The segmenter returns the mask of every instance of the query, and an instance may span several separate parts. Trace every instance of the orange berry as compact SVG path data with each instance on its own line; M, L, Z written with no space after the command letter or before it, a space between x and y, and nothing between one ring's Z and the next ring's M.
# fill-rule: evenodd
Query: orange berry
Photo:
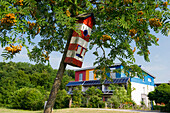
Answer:
M150 54L150 51L148 49L147 54Z
M167 7L168 3L166 2L164 2L163 5L165 7Z
M76 11L76 15L80 14L78 13L80 12Z
M143 15L143 13L144 12L140 11L139 10L138 15Z
M23 47L20 43L19 45L21 49Z
M42 53L42 56L45 57L44 53Z
M18 51L21 51L21 48L18 48Z
M45 58L45 60L49 60L49 56Z
M136 50L136 47L134 47L133 54Z
M29 21L26 23L30 24L32 22Z
M155 8L158 8L159 4L156 4Z
M47 56L48 54L48 52L46 51Z
M129 30L131 37L136 36L134 35L138 32L134 29L130 29L132 30Z
M103 36L99 39L102 39L104 42L111 39L111 37L110 36L106 34L107 35L101 35Z
M71 12L70 14L69 10L66 10L66 14L69 18L71 16Z
M157 38L156 40L158 43L159 39L159 38Z

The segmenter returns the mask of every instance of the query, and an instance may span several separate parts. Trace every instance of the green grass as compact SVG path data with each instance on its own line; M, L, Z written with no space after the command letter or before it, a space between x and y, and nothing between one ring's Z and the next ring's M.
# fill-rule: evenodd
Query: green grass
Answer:
M78 108L67 108L65 109L56 109L52 112L55 113L130 113L130 112L115 111L111 111L103 110L92 109ZM43 113L42 109L41 111L34 111L22 110L10 109L4 108L0 108L0 113ZM131 112L131 113L135 113L136 112Z
M42 113L42 111L34 111L22 110L10 109L4 108L0 108L0 113Z

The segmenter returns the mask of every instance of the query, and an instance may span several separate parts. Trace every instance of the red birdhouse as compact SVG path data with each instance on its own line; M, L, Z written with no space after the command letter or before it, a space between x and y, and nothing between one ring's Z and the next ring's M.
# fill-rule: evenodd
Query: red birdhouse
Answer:
M65 60L64 62L70 65L78 67L81 67L83 62L86 51L87 45L88 47L89 38L91 34L92 28L95 23L93 13L89 14L82 14L77 16L78 20L78 24L77 29L81 31L80 32L79 35L77 32L73 31L73 32L69 46L66 56Z

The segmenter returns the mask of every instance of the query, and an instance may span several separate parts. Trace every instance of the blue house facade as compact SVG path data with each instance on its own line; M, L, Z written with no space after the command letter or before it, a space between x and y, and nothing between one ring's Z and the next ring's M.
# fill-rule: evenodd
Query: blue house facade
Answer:
M114 73L113 70L118 69L122 69L123 71L123 66L120 64L115 64L115 65L110 67L111 72L106 74L108 75L107 76L111 78L111 80L104 80L102 84L101 82L94 72L95 67L83 68L75 71L75 80L74 82L70 82L66 85L69 89L68 93L71 94L72 94L73 87L80 85L82 85L82 90L83 92L87 90L89 87L94 86L102 90L103 94L103 101L107 101L107 100L113 93L114 92L109 90L109 85L112 84L117 84L122 85L126 88L127 88L129 83L131 84L131 89L134 89L131 94L131 99L138 105L142 104L141 103L142 100L148 108L149 106L150 108L150 102L147 96L149 92L154 90L154 81L155 77L143 69L142 70L143 74L145 75L142 79L137 76L133 77L134 78L128 77L130 75L126 75L122 70L120 73Z

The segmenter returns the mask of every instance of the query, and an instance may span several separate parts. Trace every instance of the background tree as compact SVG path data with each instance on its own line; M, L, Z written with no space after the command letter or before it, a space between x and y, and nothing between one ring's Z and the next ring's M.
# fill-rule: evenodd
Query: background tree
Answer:
M143 56L146 61L149 61L149 57L150 52L148 47L154 45L158 45L157 41L160 40L150 32L151 29L157 33L161 33L167 37L169 29L169 18L170 12L168 7L169 3L169 0L165 1L145 0L87 0L20 0L4 0L0 2L1 9L0 16L0 40L1 46L6 48L3 55L6 59L11 58L22 50L22 46L26 47L30 60L37 62L48 62L52 51L58 51L62 53L64 52L62 61L50 95L50 98L47 104L46 112L51 112L51 110L54 105L55 100L62 78L66 65L63 61L64 61L65 56L69 42L72 30L76 30L76 15L84 13L89 13L93 12L96 20L96 24L93 28L89 48L97 47L94 53L96 56L96 62L93 64L97 64L99 68L104 69L108 71L107 67L114 64L115 59L117 59L121 62L125 69L129 70L130 68L132 72L139 71L139 75L143 75L140 69L135 63L134 52L138 50L137 54ZM42 37L38 39L38 43L35 42L36 35ZM103 51L103 54L99 54L99 50ZM105 49L107 49L108 53L106 55ZM130 44L134 43L135 47ZM31 44L32 50L29 49ZM20 43L22 45L17 45Z
M19 62L17 63L11 62L7 63L3 62L0 62L0 107L6 107L22 109L36 110L43 109L43 103L47 100L50 93L50 90L52 86L52 83L55 77L57 70L52 69L50 66L46 66L43 64L38 64L34 65L27 63L23 63ZM67 73L67 69L65 73L65 74L64 73L62 84L60 88L60 93L57 95L59 99L55 100L57 101L55 107L56 108L67 107L68 105L68 101L65 101L69 98L68 97L66 90L65 92L66 84L74 78L69 77L71 76L65 75ZM30 106L30 102L34 102L31 104Z
M154 99L155 103L164 103L166 105L165 110L166 111L170 112L170 85L166 84L163 84L159 85L159 86L155 88L156 89L148 94L149 99L153 101Z

